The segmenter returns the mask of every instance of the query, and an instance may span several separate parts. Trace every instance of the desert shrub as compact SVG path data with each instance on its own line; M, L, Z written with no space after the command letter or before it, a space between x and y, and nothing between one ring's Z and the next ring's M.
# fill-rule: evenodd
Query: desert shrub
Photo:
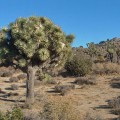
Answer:
M97 57L96 55L96 61L95 59L94 63L101 63L105 62L105 59L103 55L98 55Z
M75 85L56 85L54 89L55 89L55 92L57 92L61 94L62 95L66 95L68 92L69 91L72 89L75 89Z
M19 86L15 84L12 84L11 87L12 90L18 90L19 88Z
M23 114L21 109L19 108L14 108L11 113L12 115L11 116L11 120L23 120Z
M25 111L24 114L24 120L41 120L40 115L40 114L33 110L31 111Z
M57 84L57 82L56 81L52 79L53 80L51 80L46 83L51 84Z
M41 84L43 85L46 84L44 85L49 84L57 84L57 82L48 74L44 74L42 73L39 77L37 74L35 81L34 82L35 86L40 86Z
M114 98L113 100L109 100L108 102L109 108L110 106L113 110L113 113L119 115L120 117L120 97L116 97L118 98Z
M2 77L9 77L13 75L13 71L8 71L4 72L1 76Z
M0 114L0 120L6 120L4 115L1 111Z
M45 104L43 108L43 112L41 114L41 119L39 120L80 120L80 114L78 112L72 105L69 101L66 101L61 99L56 101L54 100L50 101Z
M17 76L19 80L22 79L26 79L27 78L27 74L21 74Z
M43 74L42 78L43 76L43 79L42 79L44 83L50 83L52 81L52 77L48 74Z
M13 108L12 111L8 111L5 113L0 112L0 120L24 120L23 114L21 109L19 108Z
M11 77L9 80L9 82L18 82L20 80L16 77Z
M54 100L50 98L48 101L48 99L44 101L43 99L42 101L43 105L42 107L42 111L37 111L33 110L25 111L24 114L24 120L81 120L80 117L81 117L79 112L78 111L73 105L70 100L59 98L59 100L54 99Z
M102 75L102 74L106 73L105 72L103 64L99 63L95 64L93 64L92 69L93 73Z
M83 57L79 56L81 57L77 56L79 57L76 56L74 57L70 60L66 62L65 69L71 74L69 75L79 76L83 76L89 73L92 67L92 61L90 59Z
M0 71L0 77L3 76L4 71Z
M94 77L80 77L76 79L74 83L80 85L95 85L96 83L96 78Z
M115 73L119 74L120 72L120 66L118 64L114 63L97 63L93 65L92 69L93 73L102 75L103 74L110 74Z
M42 83L47 84L51 84L56 82L53 80L52 76L46 73L41 73L39 77L40 81L42 81Z
M105 71L106 74L116 73L120 73L120 69L118 64L114 63L106 63L108 64L103 64Z
M92 115L89 113L87 113L84 119L85 120L104 120L101 116L97 115Z

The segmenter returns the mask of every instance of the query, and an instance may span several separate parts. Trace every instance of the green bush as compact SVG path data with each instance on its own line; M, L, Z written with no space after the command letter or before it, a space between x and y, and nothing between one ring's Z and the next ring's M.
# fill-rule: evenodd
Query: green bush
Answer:
M24 120L23 114L20 108L13 108L12 111L8 111L5 113L0 112L0 120Z
M54 83L54 81L51 75L50 75L46 73L42 73L39 75L39 79L45 84L50 84Z
M74 57L70 60L66 62L65 69L71 74L69 75L80 76L84 76L89 73L92 67L92 61L88 58L87 58L80 56L82 57L77 56L79 57L76 56Z

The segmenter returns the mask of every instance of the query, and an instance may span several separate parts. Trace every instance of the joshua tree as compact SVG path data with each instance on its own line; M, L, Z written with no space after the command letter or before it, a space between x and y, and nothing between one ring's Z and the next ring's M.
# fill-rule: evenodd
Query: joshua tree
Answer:
M0 41L0 57L1 63L5 63L6 62L10 64L15 64L16 66L21 68L21 69L26 71L28 77L27 82L26 103L30 105L30 104L34 103L34 82L35 74L38 69L42 72L44 68L45 69L51 69L51 70L56 67L61 68L64 64L71 50L71 49L70 45L74 38L73 35L70 35L66 36L66 34L62 31L60 27L54 25L52 21L46 18L42 17L30 17L28 18L20 18L15 21L16 22L10 23L10 24L8 28L4 28L1 30Z
M115 47L113 43L108 42L107 48L108 56L111 62L113 62L113 55L115 51Z
M118 46L116 50L117 58L117 62L119 65L120 61L120 46Z
M98 53L98 51L96 45L92 42L91 43L87 43L88 51L88 53L92 59L93 61L95 57Z

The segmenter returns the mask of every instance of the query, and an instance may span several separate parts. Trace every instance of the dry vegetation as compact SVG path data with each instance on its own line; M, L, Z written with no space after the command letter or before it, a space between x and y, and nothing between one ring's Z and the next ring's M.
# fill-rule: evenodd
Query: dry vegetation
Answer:
M0 109L3 112L9 110L11 114L11 112L15 105L20 106L23 112L23 116L24 120L106 120L111 119L111 120L119 117L119 107L120 103L119 99L120 91L120 77L117 71L119 69L119 65L111 64L113 63L109 63L107 64L103 64L103 66L110 66L106 68L113 68L109 73L109 74L105 72L101 74L95 74L88 75L85 77L65 77L59 76L51 78L55 81L55 84L50 84L48 83L44 84L40 83L35 89L35 97L36 101L35 104L28 109L24 102L25 100L25 95L26 89L25 85L26 75L19 71L20 72L14 72L11 77L11 75L6 77L0 77L1 81L0 86L1 86L0 95L0 102L1 100ZM9 68L0 68L1 72L3 69L7 72ZM15 80L11 81L11 78L18 78L18 80ZM112 67L117 66L116 70ZM6 114L5 114L1 116L6 116ZM100 64L95 64L98 65L102 65ZM12 120L16 120L18 119L14 119ZM35 80L38 81L40 80ZM15 115L17 114L16 112ZM3 120L5 119L0 119Z
M114 73L119 74L120 72L120 68L118 64L114 63L95 63L97 64L93 64L93 69L92 67L93 73L102 75L107 74L105 75L116 74Z
M10 24L8 28L3 28L0 32L0 75L0 120L120 120L120 53L120 46L117 41L120 40L115 38L109 41L109 40L96 45L93 43L87 43L88 48L80 47L72 50L70 45L74 39L74 34L66 35L59 26L54 25L52 21L46 18L42 17L30 17L28 18L21 18L17 19L14 23ZM61 68L65 69L58 72Z

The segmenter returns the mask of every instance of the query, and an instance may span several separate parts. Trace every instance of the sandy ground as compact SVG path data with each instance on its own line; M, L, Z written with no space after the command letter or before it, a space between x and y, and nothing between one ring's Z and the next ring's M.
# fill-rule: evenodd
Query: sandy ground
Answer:
M99 116L102 116L105 120L110 119L108 120L112 120L117 117L117 116L111 113L110 114L110 109L108 106L108 105L107 101L119 96L120 96L120 88L115 87L111 86L112 80L113 79L117 77L119 77L119 75L113 75L109 76L95 76L97 81L97 84L95 85L87 85L83 87L76 85L76 89L70 91L68 95L64 96L61 96L57 93L52 92L55 85L40 85L35 88L36 93L38 94L44 92L46 95L51 96L55 99L60 97L63 99L68 99L72 101L75 106L79 111L81 115L85 115L86 113L95 114ZM11 83L9 82L9 78L5 77L0 77L0 88L7 93L5 94L0 93L0 109L1 111L5 111L11 109L16 103L24 104L25 98L26 89L23 86L25 85L25 81L16 83ZM61 76L54 78L57 82L61 82L61 84L74 84L72 83L77 78L72 77L68 77L64 78ZM12 84L17 84L19 87L19 89L14 91L9 89L11 85ZM19 93L19 96L9 96L11 97L5 96L5 95L10 92L15 93ZM120 83L120 80L119 81ZM20 101L22 102L19 102Z

